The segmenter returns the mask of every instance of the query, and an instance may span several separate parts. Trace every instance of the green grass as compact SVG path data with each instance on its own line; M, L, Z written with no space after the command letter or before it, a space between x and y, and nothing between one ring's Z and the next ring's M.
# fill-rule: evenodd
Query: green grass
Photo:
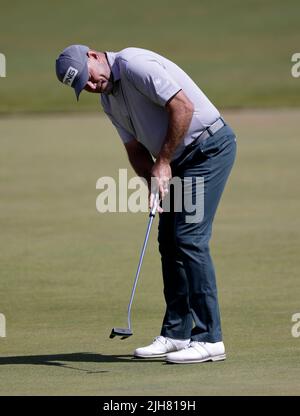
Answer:
M111 4L100 0L91 0L85 5L78 1L63 1L42 2L37 0L19 1L2 0L1 4L0 25L0 51L7 57L7 78L0 78L0 113L31 111L37 112L66 110L71 111L92 110L97 106L97 97L84 94L79 104L75 103L74 95L69 88L59 85L54 72L55 59L62 49L71 43L84 43L96 49L117 51L129 46L135 46L154 50L174 60L188 72L218 107L270 107L300 106L300 81L291 76L291 55L298 51L300 39L299 22L300 4L298 0L288 0L283 3L279 0L246 0L242 2L235 0L227 0L220 2L191 0L184 3L178 0L166 1L136 1L126 2L118 0Z
M134 336L125 341L108 339L111 327L126 325L126 310L147 221L147 214L99 214L96 210L96 180L101 176L118 175L118 168L128 166L122 145L108 121L98 115L74 116L10 117L0 119L1 139L0 168L1 189L0 280L0 312L5 314L7 321L7 338L0 338L0 375L1 395L278 395L299 395L299 365L300 339L291 337L291 315L299 311L300 200L298 193L299 163L298 110L293 111L229 112L225 115L238 133L238 158L215 221L212 249L217 272L224 336L228 357L225 362L177 366L166 365L161 361L133 361L130 354L138 346L146 345L159 333L164 307L159 259L156 241L157 229L153 228L133 306L133 320Z

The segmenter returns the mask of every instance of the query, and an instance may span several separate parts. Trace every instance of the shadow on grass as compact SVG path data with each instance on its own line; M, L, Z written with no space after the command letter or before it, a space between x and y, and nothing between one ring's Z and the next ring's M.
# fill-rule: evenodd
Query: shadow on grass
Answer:
M103 370L95 371L78 368L66 364L63 362L67 362L90 363L99 363L136 362L140 362L140 359L133 358L132 355L106 355L93 353L83 352L76 353L57 354L49 355L15 356L0 357L0 365L41 365L56 366L85 372L90 374L95 373L106 373L110 371ZM152 362L157 362L157 360L142 360L143 361Z

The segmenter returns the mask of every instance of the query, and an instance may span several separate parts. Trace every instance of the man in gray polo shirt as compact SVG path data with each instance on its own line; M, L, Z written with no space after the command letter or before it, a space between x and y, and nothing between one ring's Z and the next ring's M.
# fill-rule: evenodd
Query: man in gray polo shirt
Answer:
M116 128L125 146L130 162L137 174L148 181L150 194L150 207L153 203L154 195L151 189L151 177L155 179L162 201L167 195L171 202L171 209L163 212L160 206L159 233L158 238L162 264L166 310L160 333L149 346L135 349L134 356L140 358L165 357L168 363L190 363L222 360L226 358L222 336L215 273L209 250L213 219L227 179L235 159L236 147L235 134L220 116L219 112L189 76L173 62L153 52L138 48L127 48L119 52L99 52L82 45L72 45L62 52L56 62L56 73L60 81L73 87L78 99L82 90L100 94L102 107ZM183 203L179 213L174 207L176 197L171 188L168 195L168 182L175 176L181 178L183 185L187 178L192 180L190 193L195 200L197 179L201 179L204 184L204 214L196 221L186 221L190 214Z

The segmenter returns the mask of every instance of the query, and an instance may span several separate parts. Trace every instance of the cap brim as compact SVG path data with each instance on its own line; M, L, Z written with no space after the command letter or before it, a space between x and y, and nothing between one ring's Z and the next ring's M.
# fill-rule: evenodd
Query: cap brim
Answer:
M86 85L89 79L88 67L86 63L80 75L80 76L74 85L74 88L77 100L78 102L80 94Z

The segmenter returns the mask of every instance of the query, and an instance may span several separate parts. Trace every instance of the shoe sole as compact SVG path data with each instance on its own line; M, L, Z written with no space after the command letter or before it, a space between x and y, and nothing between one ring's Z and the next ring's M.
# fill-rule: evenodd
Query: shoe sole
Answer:
M141 358L145 359L150 358L162 358L166 357L168 353L163 353L165 354L148 355L135 355L134 353L133 357L136 358Z
M186 364L200 363L210 361L214 361L212 362L218 361L222 361L226 359L226 354L222 354L220 355L219 355L211 357L211 356L204 359L198 360L185 360L167 359L166 361L167 363Z

